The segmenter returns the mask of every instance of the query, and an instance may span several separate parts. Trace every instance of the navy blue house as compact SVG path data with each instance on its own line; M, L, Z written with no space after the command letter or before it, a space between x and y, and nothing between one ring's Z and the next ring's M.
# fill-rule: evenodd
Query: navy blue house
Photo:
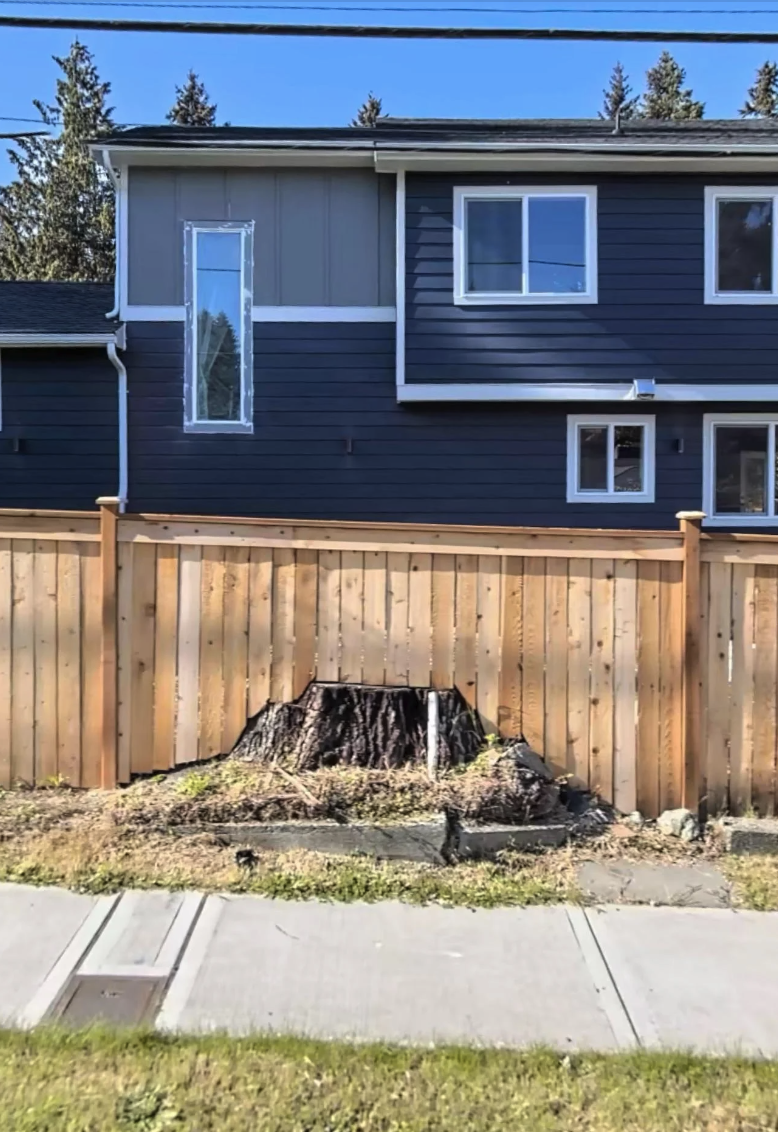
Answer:
M133 128L116 133L92 147L118 187L116 292L76 285L0 284L1 401L0 506L80 507L118 490L127 510L245 516L628 528L673 527L678 509L704 510L709 527L775 528L778 406L778 128L773 122L433 121L385 119L374 129ZM86 322L54 325L65 301L91 304Z

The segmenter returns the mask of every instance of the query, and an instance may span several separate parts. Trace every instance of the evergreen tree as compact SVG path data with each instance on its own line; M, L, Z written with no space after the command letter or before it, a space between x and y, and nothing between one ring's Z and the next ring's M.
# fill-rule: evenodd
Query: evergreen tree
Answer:
M746 101L740 112L742 117L778 118L778 63L767 61L757 71L755 82L749 89Z
M628 81L622 62L616 62L611 75L609 87L603 91L603 105L598 117L607 120L615 120L618 114L621 120L625 120L635 117L639 100L637 97L630 97L632 93L632 88Z
M176 86L176 102L166 116L168 121L176 125L210 127L215 126L217 106L211 103L204 85L199 79L196 73L190 69L185 83L181 86Z
M0 279L10 280L111 281L114 269L114 192L106 171L96 163L85 144L113 129L112 109L105 104L111 85L100 81L90 50L76 39L65 58L53 57L63 73L57 81L55 103L50 106L37 99L33 103L43 123L53 131L50 135L19 139L15 150L8 150L16 178L8 185L0 188Z
M686 72L666 49L660 56L655 66L647 71L647 88L640 105L640 116L647 119L678 120L702 119L704 112L704 104L693 99L691 89L682 87L686 77Z
M382 108L382 100L370 92L366 100L359 109L356 116L350 124L356 127L374 127L381 116Z

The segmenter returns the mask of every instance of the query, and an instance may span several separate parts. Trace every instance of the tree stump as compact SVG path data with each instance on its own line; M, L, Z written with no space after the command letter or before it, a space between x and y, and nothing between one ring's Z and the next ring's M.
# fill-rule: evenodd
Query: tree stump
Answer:
M281 758L301 771L336 765L381 769L427 764L427 687L392 687L312 681L296 700L282 704L269 702L248 724L232 753L237 758L265 763ZM438 766L442 769L471 761L484 744L485 735L479 718L456 688L438 690L439 710Z

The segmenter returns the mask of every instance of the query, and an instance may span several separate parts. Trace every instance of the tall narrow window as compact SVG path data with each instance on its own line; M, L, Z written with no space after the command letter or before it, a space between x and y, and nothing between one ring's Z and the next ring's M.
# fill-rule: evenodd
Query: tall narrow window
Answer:
M454 299L459 304L566 303L597 301L596 188L521 188L489 186L477 188L454 188Z
M569 416L568 421L567 475L567 502L654 502L655 420L650 416L613 417Z
M778 302L778 220L775 215L778 204L778 188L717 188L706 188L706 274L705 299L708 303L737 304Z
M187 333L185 387L185 427L190 431L219 432L247 432L253 429L252 295L253 223L187 223L185 228L186 300Z

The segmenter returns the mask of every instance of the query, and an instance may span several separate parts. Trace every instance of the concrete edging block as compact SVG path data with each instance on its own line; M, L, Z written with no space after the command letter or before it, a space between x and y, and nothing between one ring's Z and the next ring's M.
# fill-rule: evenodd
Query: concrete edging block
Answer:
M543 824L520 826L483 826L455 825L442 816L425 821L390 824L315 822L241 823L218 823L171 827L169 832L180 835L209 834L230 845L249 846L260 851L279 852L302 850L337 855L361 854L382 860L397 860L444 865L453 857L468 858L490 857L506 849L529 849L562 846L570 837L570 826L565 824Z
M778 818L735 818L722 820L720 824L726 851L738 855L778 855Z

